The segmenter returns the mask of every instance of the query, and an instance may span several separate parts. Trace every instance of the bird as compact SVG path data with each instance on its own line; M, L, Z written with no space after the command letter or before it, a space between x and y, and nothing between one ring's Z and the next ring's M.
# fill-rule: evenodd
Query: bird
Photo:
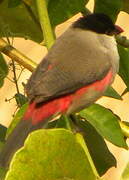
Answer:
M117 49L117 45L114 36L123 32L122 28L114 24L108 15L101 13L93 13L88 15L80 17L74 22L68 28L62 35L55 40L55 42L48 52L48 53L39 64L29 79L26 85L26 93L29 100L29 104L27 109L23 117L13 131L9 136L0 154L0 167L8 167L14 153L23 145L25 140L29 133L35 130L43 128L48 121L52 118L58 115L63 114L69 115L72 113L76 113L92 104L102 96L106 90L112 83L119 69L119 55Z

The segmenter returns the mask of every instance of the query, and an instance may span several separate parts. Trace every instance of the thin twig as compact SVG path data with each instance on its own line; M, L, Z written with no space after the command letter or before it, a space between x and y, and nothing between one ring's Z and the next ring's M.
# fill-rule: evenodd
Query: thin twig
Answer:
M6 78L13 83L15 82L7 76Z
M13 79L16 87L17 93L20 94L20 93L17 81L17 77L16 73L15 64L14 60L12 60L12 65L14 77Z
M21 75L24 70L24 68L22 68L17 78L17 81L20 79Z
M12 58L12 70L14 75L13 80L15 84L18 95L20 93L17 80L16 68L15 65L16 67L14 60ZM11 45L10 40L7 36L6 38L8 42L9 44L10 45ZM12 43L13 45L13 40Z

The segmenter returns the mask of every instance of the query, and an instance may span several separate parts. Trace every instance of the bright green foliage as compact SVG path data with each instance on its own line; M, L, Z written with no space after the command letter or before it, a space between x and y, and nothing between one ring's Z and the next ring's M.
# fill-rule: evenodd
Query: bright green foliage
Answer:
M117 116L116 116L109 110L100 105L96 104L94 104L89 107L81 111L79 114L81 117L86 119L97 131L101 135L109 141L114 144L121 147L126 148L127 148L126 142L125 142L123 134L119 125L118 119L119 120Z
M8 0L4 0L0 5L0 37L22 37L26 39L31 39L37 42L41 42L42 40L42 34L41 30L40 25L36 25L38 24L33 20L31 16L27 11L24 4L22 3L15 7L9 7L14 5L12 4L8 5L9 1Z
M5 179L6 180L24 180L22 179L31 180L85 180L83 179L90 180L96 180L96 176L89 161L89 158L85 151L80 144L80 140L70 131L63 129L55 129L51 130L39 130L32 133L28 138L25 143L24 147L16 153L13 159L9 170Z
M38 18L38 12L37 14L36 4L34 0L30 1L25 1L26 3L21 2L23 1L15 0L5 0L0 3L0 37L22 37L28 39L30 39L37 42L41 42L43 40L42 35L42 33ZM49 0L48 3L48 10L50 18L51 23L53 27L63 22L71 17L77 13L83 11L88 0ZM29 11L26 10L29 9ZM29 5L26 4L28 3Z

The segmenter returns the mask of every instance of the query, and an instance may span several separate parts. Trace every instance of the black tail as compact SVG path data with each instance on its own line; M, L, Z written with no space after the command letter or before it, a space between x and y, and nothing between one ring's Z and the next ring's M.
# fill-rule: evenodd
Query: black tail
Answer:
M21 147L22 147L26 138L30 132L35 130L38 129L42 128L44 123L39 123L36 125L32 125L31 121L25 120L21 120L19 124L16 127L12 133L11 133L7 139L7 140L1 152L0 153L0 166L3 167L8 167L13 155L14 155L15 152Z

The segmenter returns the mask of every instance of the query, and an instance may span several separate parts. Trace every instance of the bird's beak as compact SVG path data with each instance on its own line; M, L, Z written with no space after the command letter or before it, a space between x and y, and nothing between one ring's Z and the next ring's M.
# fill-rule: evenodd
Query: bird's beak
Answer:
M125 31L120 27L121 26L115 25L115 31L112 33L115 35L117 35Z

